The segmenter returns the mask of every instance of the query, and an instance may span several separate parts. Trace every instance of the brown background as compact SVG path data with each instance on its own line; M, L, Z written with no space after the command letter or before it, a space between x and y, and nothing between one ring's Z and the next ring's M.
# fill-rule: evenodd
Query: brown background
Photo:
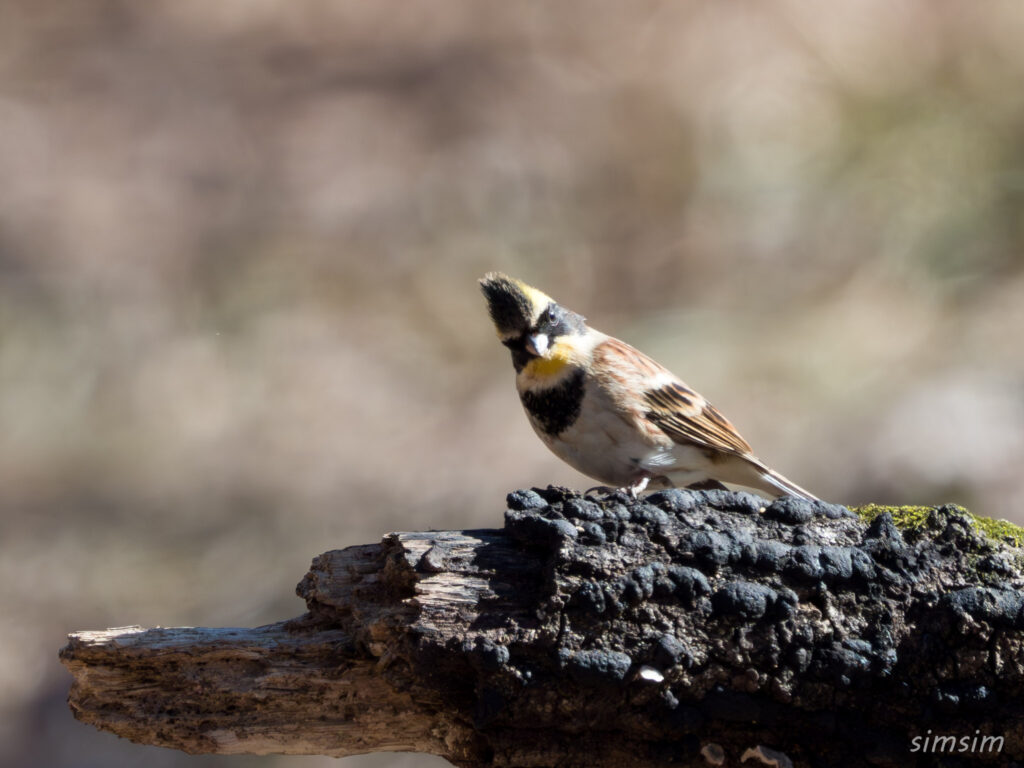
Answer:
M980 3L600 2L537 3L121 0L70 3L6 0L0 11L0 763L23 768L106 766L329 767L328 758L195 758L118 741L73 722L62 701L69 681L55 658L68 630L122 625L256 625L301 613L293 588L314 554L400 529L499 526L506 490L550 482L588 484L544 450L521 415L507 355L496 343L475 283L486 270L501 269L533 282L608 331L650 352L714 401L773 466L830 500L966 504L979 513L1022 519L1024 433L1024 6L1014 1ZM347 766L427 765L430 758L388 756L350 759Z

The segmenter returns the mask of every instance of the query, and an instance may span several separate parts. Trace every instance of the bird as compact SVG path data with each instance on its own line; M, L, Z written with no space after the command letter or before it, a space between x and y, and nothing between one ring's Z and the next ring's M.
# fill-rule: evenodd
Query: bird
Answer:
M500 272L489 272L479 281L499 340L511 353L519 397L534 431L554 454L583 474L635 498L644 491L672 488L724 488L740 486L774 498L788 495L816 501L816 497L765 464L734 427L711 403L662 365L625 342L590 327L583 316L564 307L540 290Z

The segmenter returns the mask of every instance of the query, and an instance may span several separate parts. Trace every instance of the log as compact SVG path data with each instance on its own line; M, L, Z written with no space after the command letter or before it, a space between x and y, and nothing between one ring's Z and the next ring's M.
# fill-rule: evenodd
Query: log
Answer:
M442 755L457 766L564 767L754 765L891 766L934 764L936 752L974 764L1009 765L1024 758L1024 556L1020 529L974 518L958 507L852 511L836 505L785 498L770 503L749 493L667 490L635 500L619 492L598 498L553 487L511 493L503 530L392 533L379 542L318 555L297 589L308 611L296 619L253 629L125 628L73 633L59 657L74 677L68 702L77 719L135 741L200 753L285 753L342 756L377 751L413 751Z

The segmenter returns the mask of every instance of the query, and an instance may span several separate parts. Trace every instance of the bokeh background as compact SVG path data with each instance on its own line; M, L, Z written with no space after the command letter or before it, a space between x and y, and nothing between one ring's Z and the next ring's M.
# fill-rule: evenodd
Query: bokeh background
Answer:
M557 4L306 0L89 0L73 3L3 0L0 12L0 763L21 768L105 766L311 768L338 764L324 757L197 758L125 742L73 722L64 702L69 679L55 658L67 631L123 625L258 625L302 613L292 588L319 551L375 540L389 530L501 525L504 493L518 486L589 483L548 454L530 431L514 393L512 367L489 326L475 280L492 268L523 277L588 316L593 324L650 352L714 401L773 466L831 501L965 504L980 513L1022 521L1024 436L1024 4L873 0L855 3L571 2ZM439 766L443 761L414 755L348 758L347 766Z

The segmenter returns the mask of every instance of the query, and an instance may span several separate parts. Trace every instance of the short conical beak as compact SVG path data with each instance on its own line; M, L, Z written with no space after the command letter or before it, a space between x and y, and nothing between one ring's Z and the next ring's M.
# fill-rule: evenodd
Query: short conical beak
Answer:
M549 339L547 335L542 333L528 335L525 340L525 346L528 352L537 357L543 357L549 346Z

